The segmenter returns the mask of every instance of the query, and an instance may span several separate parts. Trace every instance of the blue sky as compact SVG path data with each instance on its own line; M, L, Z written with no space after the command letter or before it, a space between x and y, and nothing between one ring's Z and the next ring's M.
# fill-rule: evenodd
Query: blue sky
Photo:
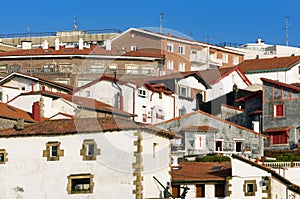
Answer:
M205 42L207 37L209 37L209 42L214 44L226 41L240 43L255 42L257 38L261 38L267 43L285 45L285 17L289 15L289 45L294 46L300 46L300 16L299 12L300 2L299 0L217 0L151 0L147 1L139 0L95 0L83 1L75 0L71 1L67 0L53 0L49 1L33 0L21 1L5 1L1 2L0 23L0 33L26 33L30 25L30 32L52 32L72 29L74 15L76 15L78 28L82 30L107 29L113 28L123 31L131 27L141 28L142 27L159 27L159 19L160 13L164 13L163 22L163 27L177 31L187 35L192 32L191 37L196 40Z

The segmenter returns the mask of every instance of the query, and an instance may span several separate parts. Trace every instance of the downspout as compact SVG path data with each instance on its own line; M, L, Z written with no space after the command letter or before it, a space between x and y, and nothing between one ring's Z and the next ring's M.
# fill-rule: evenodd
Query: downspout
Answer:
M120 97L119 95L120 101L120 110L124 111L122 110L124 110L123 103L123 98L122 91L121 87L117 84L116 79L116 72L114 72L114 84L117 86L120 91Z
M173 98L173 118L177 117L176 116L175 112L176 108L175 103L176 101L175 96L171 95Z

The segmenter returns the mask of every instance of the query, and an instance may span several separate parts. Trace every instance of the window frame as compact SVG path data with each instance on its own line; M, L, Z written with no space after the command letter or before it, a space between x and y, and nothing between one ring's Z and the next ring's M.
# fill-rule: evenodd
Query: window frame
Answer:
M144 89L138 89L138 96L144 98L146 98L147 94L146 90Z
M60 149L61 142L55 141L50 141L46 143L46 148L47 149L43 150L43 157L47 157L47 161L59 161L61 156L62 158L64 155L64 150ZM56 156L53 156L52 151L53 153L53 147L57 147L56 154Z
M196 192L195 190L196 194L196 198L205 198L205 184L196 184L195 186Z
M0 153L3 158L2 162L1 160L0 163L1 164L5 164L8 160L7 155L9 154L6 153L6 149L0 149Z
M243 186L243 191L245 196L255 196L256 190L257 192L257 187L256 180L245 180ZM252 191L250 191L248 190L249 186L247 185L252 185L253 187L252 186Z
M179 45L178 48L178 53L184 55L185 53L185 46Z
M167 69L170 70L174 70L174 61L172 60L168 60L167 63Z
M180 62L178 65L178 71L183 72L185 72L185 63L184 62Z
M228 54L222 53L222 63L228 63Z
M80 154L83 158L84 161L95 160L96 160L98 154L99 156L100 154L100 149L97 148L97 142L96 144L95 140L91 139L87 139L83 141L81 151L80 149ZM89 153L89 149L90 145L93 145L93 152L95 152L91 155L87 153Z
M279 118L287 116L286 115L285 108L285 104L274 104L273 109L273 117L275 118ZM276 107L282 107L282 114L280 115L278 115L278 108Z
M174 52L174 44L172 43L167 43L167 52Z
M94 175L90 174L72 174L67 177L68 179L67 190L68 194L86 194L93 193L94 185L93 178L94 180ZM87 190L74 190L76 186L73 185L74 181L79 179L89 179L89 189Z
M215 149L214 147L215 151L216 152L222 152L223 150L223 144L224 140L215 140ZM220 142L221 142L221 149L219 150L217 150L217 143Z

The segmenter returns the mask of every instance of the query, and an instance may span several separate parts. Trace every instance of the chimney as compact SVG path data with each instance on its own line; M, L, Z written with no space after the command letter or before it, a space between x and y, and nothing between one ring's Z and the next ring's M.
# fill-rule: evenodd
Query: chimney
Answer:
M59 50L60 48L60 42L59 38L56 38L55 41L55 50Z
M104 40L105 48L107 51L111 51L111 40L106 40L105 42Z
M16 128L16 130L23 130L24 128L24 119L23 118L19 118L17 121Z
M47 50L49 46L49 43L46 39L42 44L42 48L43 50Z
M21 44L23 50L33 49L32 48L32 42L30 41L22 41Z
M83 50L83 47L84 43L82 38L80 38L79 41L79 50Z
M32 118L37 121L40 121L40 106L38 101L37 101L33 103L32 108Z

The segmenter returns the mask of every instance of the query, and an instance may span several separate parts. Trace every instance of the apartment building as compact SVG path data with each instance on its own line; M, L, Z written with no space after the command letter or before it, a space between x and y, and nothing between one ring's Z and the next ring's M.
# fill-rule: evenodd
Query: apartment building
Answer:
M224 48L213 45L195 41L191 39L182 38L171 34L164 34L135 28L131 28L111 40L112 42L112 49L124 51L128 52L133 50L140 51L154 52L157 53L164 54L166 58L162 72L161 70L161 75L168 74L177 71L182 72L186 71L225 67L231 67L236 65L243 61L243 53L238 51Z

